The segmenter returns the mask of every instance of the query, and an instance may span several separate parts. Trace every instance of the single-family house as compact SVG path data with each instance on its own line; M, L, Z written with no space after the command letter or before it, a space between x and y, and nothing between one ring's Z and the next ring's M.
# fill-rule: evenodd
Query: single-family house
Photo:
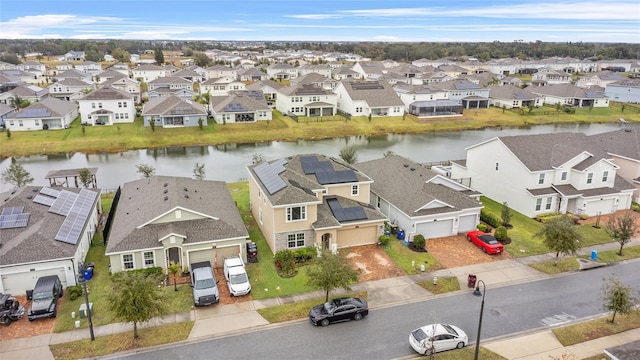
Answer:
M597 134L589 136L590 141L605 149L611 158L613 163L619 167L616 173L636 188L633 197L633 201L640 203L640 129L637 127L630 127L615 131Z
M58 75L54 76L54 81L61 81L67 79L74 79L82 81L88 83L93 83L93 75L79 71L75 69L71 69L58 74Z
M362 74L346 66L341 66L339 67L332 67L332 71L331 78L338 81L345 80L362 80Z
M267 103L262 92L258 90L253 90L249 91L234 91L226 96L211 97L212 111L212 118L219 124L256 122L266 120L272 120L272 109Z
M605 88L609 84L620 81L628 79L613 71L603 71L599 72L582 75L575 84L576 86L584 88L589 88L593 86L597 86Z
M421 117L429 117L444 116L461 115L463 111L462 105L460 101L448 100L448 92L430 85L410 85L404 83L396 85L393 89L404 104L405 112Z
M205 79L211 79L224 78L226 77L234 79L238 79L237 68L232 68L228 66L222 65L214 65L205 69Z
M291 80L290 82L290 86L296 86L301 84L310 85L323 88L328 90L332 90L336 88L339 82L336 80L317 73L307 73Z
M193 89L193 83L186 79L178 77L161 77L148 82L148 97L151 99L159 97L176 96L186 99L193 99L193 96L196 94Z
M138 80L130 78L125 76L115 77L108 80L101 84L104 87L110 87L126 92L130 94L134 97L134 102L138 104L141 102L141 94L140 83Z
M133 95L123 91L110 87L101 87L84 96L84 97L78 100L82 124L99 125L112 125L118 123L133 123L136 115L136 109Z
M244 69L239 69L237 73L238 75L238 79L243 82L254 82L268 80L268 75L259 68L255 67Z
M55 64L48 72L48 76L54 77L58 74L63 72L66 71L73 69L73 65L67 62L63 62L61 63Z
M164 68L153 64L143 64L131 70L132 74L133 74L133 78L143 82L148 83L156 79L161 78L167 76Z
M203 75L195 71L187 69L181 69L172 74L172 77L178 77L183 78L193 83L199 83L203 81L204 81Z
M275 101L277 97L278 90L284 87L282 84L275 82L271 80L263 80L261 81L255 82L251 84L246 86L246 90L251 91L262 91L264 96L267 101L267 104L271 107L275 107Z
M369 81L359 82L344 80L339 84L334 91L337 96L337 103L338 109L354 116L402 116L404 113L404 103L389 84L384 82Z
M5 127L5 119L15 113L15 108L6 104L0 103L0 127Z
M470 187L499 202L507 202L511 208L529 217L534 217L540 214L554 212L593 216L600 214L608 214L630 207L632 197L635 187L621 177L617 172L620 167L615 163L605 149L583 133L554 133L548 134L497 137L466 148L466 159L452 162L451 179L470 178Z
M25 85L20 85L6 92L0 93L0 103L9 104L13 98L18 97L23 100L27 100L31 103L37 102L49 96L49 89L40 87L35 85L23 84Z
M49 96L68 101L73 101L77 100L85 95L87 91L91 91L96 89L96 85L93 83L88 83L74 78L71 78L56 82L52 84L48 87Z
M167 269L172 261L187 269L191 263L208 261L215 266L222 266L225 257L240 256L246 260L246 245L249 235L238 210L225 183L220 181L200 180L178 177L154 176L149 178L128 182L121 187L119 200L108 240L105 254L110 260L110 269L113 273L130 270L157 267Z
M315 117L326 116L332 116L336 114L337 106L337 95L329 90L311 85L299 85L295 86L283 87L279 89L275 102L275 108L285 114L291 114L299 116Z
M83 51L69 51L62 56L57 59L60 61L84 61L85 59L85 52Z
M525 89L543 98L543 103L552 105L559 104L568 106L583 107L609 107L609 98L603 93L587 89L581 88L571 84L558 84L559 85L533 86L528 86Z
M27 62L17 64L16 67L19 70L29 73L33 75L33 80L37 80L39 82L43 81L47 74L47 68L45 64L39 62L33 61L25 61Z
M632 103L640 103L640 79L628 79L615 82L608 84L605 88L605 95L614 101Z
M333 68L327 64L319 64L315 65L311 64L306 64L298 67L298 71L299 75L297 76L302 76L313 73L321 75L327 78L332 78L332 72Z
M567 72L549 69L541 69L532 75L532 79L531 83L535 86L541 86L563 84L570 84L571 80L571 74L567 73Z
M221 96L228 95L232 91L246 90L246 85L242 82L233 77L226 76L218 78L208 78L207 80L200 84L200 93L204 94L208 93L212 96Z
M297 155L255 165L248 166L249 178L250 208L256 221L273 253L285 249L292 249L310 246L335 251L340 248L377 243L378 239L384 232L384 224L386 217L370 203L370 188L372 180L360 171L337 159L315 154L309 155Z
M0 71L0 94L4 93L26 83L19 78L21 77L13 75L7 72ZM21 71L17 71L21 73ZM1 99L0 103L2 103Z
M207 125L207 110L200 104L192 100L185 99L177 96L169 96L167 97L157 97L149 100L143 107L142 114L144 122L144 126L150 126L150 122L153 121L156 127L172 127L199 126L199 120L202 119L203 125Z
M475 229L480 220L480 212L483 206L478 200L481 194L443 175L431 170L412 160L396 155L391 155L380 159L357 163L353 166L371 178L373 182L370 186L370 205L381 211L389 220L393 224L399 228L405 230L406 238L411 242L416 234L421 234L427 239L454 235Z
M123 63L119 62L112 65L106 68L105 70L110 71L114 71L118 72L127 77L131 76L132 74L127 63Z
M504 85L500 86L490 86L489 99L490 105L496 107L509 109L513 108L532 107L538 107L543 105L542 97L527 90L511 85Z
M5 123L6 127L12 131L25 131L63 129L69 128L72 121L74 121L78 115L78 109L76 103L49 97L38 102L34 103L6 118Z
M361 75L361 79L366 80L375 75L380 76L383 74L387 73L387 69L382 62L378 61L361 61L355 63L352 68L353 70Z
M448 92L448 96L449 100L460 101L464 109L469 109L488 108L489 104L489 89L474 83L467 80L452 80L431 84L435 87Z
M101 64L99 63L94 62L90 61L86 61L75 65L75 69L82 72L95 76L102 72L103 70Z
M58 275L64 287L76 285L81 263L83 263L90 246L93 235L97 232L102 207L98 189L57 188L34 186L25 186L1 195L4 200L1 206L0 223L0 293L23 294L28 290L33 289L38 278L49 275Z
M448 75L454 78L457 78L462 75L466 75L470 73L468 69L457 64L443 64L439 66L438 65L437 70L440 71L444 72Z
M280 62L270 65L266 69L269 79L279 80L277 81L285 80L289 80L299 76L298 69L295 67L285 62Z

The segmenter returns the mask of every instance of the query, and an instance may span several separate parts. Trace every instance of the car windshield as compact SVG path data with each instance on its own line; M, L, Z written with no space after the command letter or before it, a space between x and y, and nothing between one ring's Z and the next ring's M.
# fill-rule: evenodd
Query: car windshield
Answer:
M420 328L421 329L416 329L413 333L414 338L418 341L422 341L428 337L428 335Z
M210 288L215 286L215 283L213 279L212 278L208 278L210 279L197 280L195 284L195 289L199 290L202 289Z
M246 273L240 273L242 274L231 275L229 280L231 284L241 284L246 283L248 282L248 278Z
M480 237L485 243L490 244L497 244L498 242L495 237L488 235L483 235L485 236L480 236Z
M442 324L442 327L449 333L453 335L458 336L458 334L455 330L454 328L449 325L445 324Z
M52 298L53 296L52 292L37 292L39 293L34 293L32 297L33 300L39 300Z
M327 313L332 313L334 309L335 311L336 306L334 302L333 301L329 301L324 304L324 308Z

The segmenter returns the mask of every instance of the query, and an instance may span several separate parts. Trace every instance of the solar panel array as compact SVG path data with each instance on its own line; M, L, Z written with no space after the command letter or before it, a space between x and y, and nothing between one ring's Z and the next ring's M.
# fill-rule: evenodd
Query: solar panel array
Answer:
M50 212L60 215L67 216L73 205L76 200L77 195L74 193L66 190L62 190L59 195L49 209L49 213Z
M56 240L75 245L79 241L82 231L87 220L92 213L93 205L99 193L83 189L76 195L68 213L64 221L55 237ZM68 191L63 191L63 193Z
M600 98L603 96L600 93L596 92L586 91L585 93L587 98Z
M287 161L283 159L279 159L278 161L272 163L264 162L254 167L254 171L262 183L266 188L270 195L274 194L287 186L285 182L279 175L281 173L285 170L284 165Z
M303 170L306 175L315 174L318 183L323 184L330 184L354 182L358 181L356 173L351 169L335 171L330 161L319 161L317 157L313 156L302 156L300 159Z
M60 194L61 191L48 187L42 187L41 191L40 189L40 194L51 196L57 198Z
M352 89L357 90L375 90L384 89L384 86L376 82L353 82L355 83L351 83L351 85Z
M479 86L473 83L469 82L458 82L460 83L455 83L455 88L458 90L465 90L478 89L479 87Z
M17 119L18 118L26 118L45 117L49 117L52 115L51 114L48 109L44 108L40 108L28 109L28 108L22 110L16 114Z
M513 95L515 99L530 99L533 97L530 95L525 93L519 92L517 92Z
M47 206L52 206L55 201L57 199L49 196L37 195L33 200L33 202Z
M21 206L16 207L11 207L3 208L0 217L0 229L5 229L26 227L27 226L30 215L29 213L22 213L25 207Z
M327 199L327 203L329 206L335 218L340 222L368 219L362 207L356 207L342 208L338 200L336 199Z
M263 92L260 90L252 90L248 91L248 96L257 100L263 100L264 98Z
M226 112L249 111L247 110L250 110L246 107L238 103L232 103L225 106L223 110Z

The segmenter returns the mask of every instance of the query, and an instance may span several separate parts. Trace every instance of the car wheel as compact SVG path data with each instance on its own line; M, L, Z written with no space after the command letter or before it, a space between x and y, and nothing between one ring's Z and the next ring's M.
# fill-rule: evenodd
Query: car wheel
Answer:
M465 346L464 342L459 342L456 347L457 349L461 349Z
M323 319L320 323L320 325L324 327L329 325L329 320L327 319Z
M482 251L485 253L487 253L487 249L484 247L482 247Z
M8 316L6 317L2 320L3 325L7 326L10 325L12 320Z
M432 350L433 349L429 348L427 350L426 348L424 355L428 356L432 354Z
M471 238L472 237L468 236L466 237L469 242L471 242Z
M353 319L357 321L361 320L363 317L361 313L357 313L355 314Z

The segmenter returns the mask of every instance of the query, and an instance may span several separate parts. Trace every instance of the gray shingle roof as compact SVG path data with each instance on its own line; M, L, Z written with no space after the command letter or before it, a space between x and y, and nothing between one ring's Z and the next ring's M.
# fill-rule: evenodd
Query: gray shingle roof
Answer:
M133 95L115 88L107 87L100 87L83 97L81 100L116 100L120 99L127 100L133 99Z
M206 115L207 113L205 108L201 104L175 96L169 96L165 97L159 97L151 99L150 101L143 106L143 115L162 115L171 114L174 109L181 107L180 115ZM185 113L183 108L191 108L190 112Z
M106 253L112 253L158 247L160 239L172 233L186 236L185 243L192 243L248 237L248 232L225 183L218 181L196 180L187 178L155 176L148 179L142 179L126 183L122 186L122 190L108 243ZM143 225L177 208L181 208L183 213L193 213L200 214L201 218L189 220Z
M5 193L0 195L2 199L1 208L24 206L23 213L30 213L27 228L0 229L0 238L2 245L0 249L0 266L28 263L51 260L72 258L78 246L55 240L55 236L66 217L49 212L49 206L38 204L28 197L35 197L42 187L38 186L29 186L18 189L15 193ZM79 193L81 189L77 188L64 188L68 191ZM91 191L100 191L95 189L87 189Z
M633 128L625 129L588 136L590 140L604 149L609 153L633 159L640 161L640 128L634 126Z
M400 106L404 107L404 104L390 85L384 82L353 82L346 80L341 81L341 82L352 100L365 100L370 107L393 106ZM366 89L367 86L359 85L360 84L372 84L379 85L381 88L371 89Z
M21 116L25 114L25 110L30 109L46 109L50 112L50 117L59 117L64 116L72 112L77 109L77 105L73 102L66 101L51 97L48 97L44 99L31 105L17 113L12 114L9 118L16 118L19 114L23 119L28 117ZM34 116L34 118L44 118L41 116Z
M460 192L446 186L428 181L439 175L434 172L409 159L395 155L379 159L356 164L355 167L372 178L374 182L371 186L372 191L391 203L409 216L417 216L443 213L483 207L480 203L472 198L466 193ZM420 209L425 205L436 202L447 206Z

